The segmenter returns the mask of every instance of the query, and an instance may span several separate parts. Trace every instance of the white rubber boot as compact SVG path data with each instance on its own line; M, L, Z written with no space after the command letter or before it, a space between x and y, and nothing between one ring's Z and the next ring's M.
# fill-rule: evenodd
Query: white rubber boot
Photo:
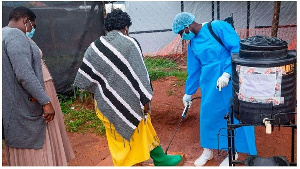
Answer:
M212 150L205 148L204 149L202 154L194 163L195 166L201 166L205 165L207 161L212 159L213 158L213 154Z
M222 162L219 166L227 166L228 168L229 164L229 157L227 156ZM238 153L236 153L235 156L235 160L239 159L238 158Z

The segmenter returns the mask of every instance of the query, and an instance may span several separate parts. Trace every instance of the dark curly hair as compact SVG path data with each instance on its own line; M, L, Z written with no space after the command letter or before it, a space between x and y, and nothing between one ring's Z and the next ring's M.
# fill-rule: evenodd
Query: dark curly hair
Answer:
M129 15L125 12L124 12L120 9L115 9L110 13L108 13L106 18L105 19L104 24L105 28L108 32L112 30L119 30L123 29L127 26L128 27L132 25L132 23Z
M34 21L36 20L36 16L34 12L28 8L21 6L19 7L17 7L11 10L9 14L9 21L11 21L13 19L17 21L23 17L29 17L29 20Z

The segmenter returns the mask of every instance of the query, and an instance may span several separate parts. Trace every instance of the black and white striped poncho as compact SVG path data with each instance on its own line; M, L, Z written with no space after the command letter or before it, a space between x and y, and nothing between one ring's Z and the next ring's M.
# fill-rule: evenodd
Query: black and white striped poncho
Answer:
M102 36L91 44L85 53L81 67L79 69L73 85L93 93L97 102L97 107L110 122L114 125L117 132L124 138L129 141L134 131L144 117L143 106L151 100L153 95L153 91L147 70L144 63L140 47L137 41L130 37L124 35L117 31L110 31L106 36Z

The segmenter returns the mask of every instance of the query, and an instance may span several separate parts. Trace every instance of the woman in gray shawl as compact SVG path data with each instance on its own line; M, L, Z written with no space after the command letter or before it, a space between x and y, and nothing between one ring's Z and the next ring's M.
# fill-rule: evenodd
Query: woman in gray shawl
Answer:
M153 96L153 92L150 79L144 63L141 49L138 42L133 38L128 36L128 30L132 23L129 15L125 12L119 9L115 9L105 17L105 27L107 32L107 36L102 36L93 42L89 47L85 53L82 64L78 71L74 84L75 86L88 91L94 93L95 99L96 111L99 118L103 123L106 129L106 134L111 155L115 166L131 166L138 163L152 158L155 166L175 166L181 162L182 158L180 155L166 155L161 148L159 139L151 123L151 119L149 113L150 102Z

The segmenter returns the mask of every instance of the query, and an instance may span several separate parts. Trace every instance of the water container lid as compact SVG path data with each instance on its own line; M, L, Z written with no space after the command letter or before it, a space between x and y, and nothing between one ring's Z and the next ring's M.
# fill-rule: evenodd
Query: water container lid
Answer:
M274 50L287 49L287 42L279 38L256 35L252 37L246 38L240 41L240 44L241 50L252 50L267 51Z

